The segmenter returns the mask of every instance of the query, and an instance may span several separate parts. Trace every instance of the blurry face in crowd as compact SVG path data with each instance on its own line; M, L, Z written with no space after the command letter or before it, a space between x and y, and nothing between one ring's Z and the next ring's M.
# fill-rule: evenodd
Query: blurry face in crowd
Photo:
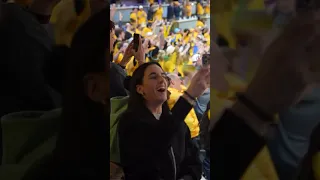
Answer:
M175 89L179 90L181 89L181 85L183 84L182 80L180 79L178 75L174 74L172 74L168 77L170 77L170 87Z
M119 36L119 38L123 40L125 37L125 33L126 32L122 31Z
M137 85L137 92L143 96L147 103L156 104L160 104L164 103L167 99L168 78L164 72L159 66L154 64L147 67L144 73L143 82L141 85Z

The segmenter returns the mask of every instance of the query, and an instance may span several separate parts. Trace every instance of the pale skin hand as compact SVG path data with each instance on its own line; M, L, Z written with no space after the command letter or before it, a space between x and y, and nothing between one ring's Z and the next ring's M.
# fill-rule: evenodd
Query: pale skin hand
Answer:
M116 6L114 3L111 7L110 12L110 20L113 21L115 13L116 13Z
M138 62L139 65L143 64L145 61L145 50L143 46L141 36L139 36L139 46L137 52L136 51L132 49L132 52L135 58Z
M188 87L187 91L192 97L196 98L200 96L204 93L207 88L209 88L210 82L210 66L205 66L207 67L202 67L193 77L191 80L190 86Z
M120 65L122 66L126 66L127 64L130 60L133 55L133 42L131 42L126 49L124 53L123 59L121 60Z
M141 37L140 35L139 43L139 47L137 53L133 48L133 41L129 44L124 53L124 56L121 62L120 63L121 66L126 66L126 65L130 60L133 55L137 61L139 65L143 64L145 61L145 49L142 43Z

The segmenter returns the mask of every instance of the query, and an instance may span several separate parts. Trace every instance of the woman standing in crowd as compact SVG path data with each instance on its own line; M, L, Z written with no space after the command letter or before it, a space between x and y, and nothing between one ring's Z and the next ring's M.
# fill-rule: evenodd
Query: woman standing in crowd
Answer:
M128 107L127 111L122 114L119 121L120 156L126 179L191 179L201 179L201 165L198 156L198 149L192 144L190 132L187 126L183 123L185 118L195 103L195 98L199 96L205 91L208 86L210 72L208 67L201 69L194 77L188 89L177 102L170 112L167 102L169 80L159 64L150 62L140 66L135 71L131 79L130 94Z

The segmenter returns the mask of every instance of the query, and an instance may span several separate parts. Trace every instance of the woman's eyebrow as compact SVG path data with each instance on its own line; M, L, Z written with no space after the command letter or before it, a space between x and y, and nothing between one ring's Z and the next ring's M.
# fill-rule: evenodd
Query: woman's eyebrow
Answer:
M157 75L155 74L157 73L153 72L148 75L148 76Z

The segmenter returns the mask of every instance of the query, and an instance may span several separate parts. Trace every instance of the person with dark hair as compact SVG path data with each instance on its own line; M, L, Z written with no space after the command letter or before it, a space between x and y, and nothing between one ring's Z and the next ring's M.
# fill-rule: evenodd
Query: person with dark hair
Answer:
M173 4L174 7L173 10L175 18L175 19L179 19L181 17L181 13L182 9L181 10L180 3L177 1L176 0Z
M63 92L63 102L61 126L58 136L55 149L49 154L36 162L25 175L24 180L30 179L35 180L50 179L54 180L75 179L108 179L108 148L109 146L106 133L108 131L109 107L109 81L108 74L110 63L106 61L107 57L106 49L111 51L114 40L114 26L113 22L105 23L109 13L109 9L104 9L91 17L81 27L74 36L70 49L68 59L66 63L66 71L65 84ZM110 38L110 43L105 41Z
M52 90L49 86L44 76L43 71L44 65L47 58L51 52L53 43L45 27L48 23L53 9L60 0L34 0L32 4L28 8L26 8L14 3L1 4L1 15L0 34L1 44L0 80L3 85L0 90L0 100L1 106L0 113L0 117L10 113L21 111L42 111L50 110L56 107L51 94ZM0 125L0 163L1 165L2 153L2 140L1 123Z
M183 121L195 103L195 98L201 95L208 86L210 71L209 67L203 68L196 74L188 88L170 111L167 103L169 79L158 63L152 62L141 64L134 72L130 84L130 93L127 110L119 117L119 123L118 128L121 165L124 171L126 180L145 179L192 179L199 180L201 177L201 165L198 156L198 150L191 141L191 136L187 126Z
M122 41L125 40L125 31L123 29L119 28L115 29L115 34L117 38L118 41Z

